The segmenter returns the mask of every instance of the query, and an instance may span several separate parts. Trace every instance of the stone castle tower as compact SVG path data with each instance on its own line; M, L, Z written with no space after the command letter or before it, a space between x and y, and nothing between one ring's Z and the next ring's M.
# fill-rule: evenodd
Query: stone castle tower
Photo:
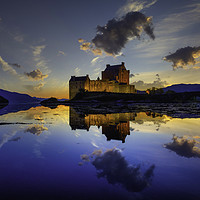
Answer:
M125 93L136 93L135 86L129 84L129 77L130 71L125 68L124 62L123 62L119 65L106 65L106 69L102 72L102 77L101 81L99 78L96 80L90 80L89 75L76 77L77 76L71 76L71 78L69 82L69 98L71 99L81 90L79 89L83 89L87 91L92 91L100 92L104 91L106 92Z

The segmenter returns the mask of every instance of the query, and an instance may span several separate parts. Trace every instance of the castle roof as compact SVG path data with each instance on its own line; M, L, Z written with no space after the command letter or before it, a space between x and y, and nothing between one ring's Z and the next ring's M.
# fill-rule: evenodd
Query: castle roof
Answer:
M121 70L119 69L126 69L123 62L119 65L106 65L106 67L105 71L111 71L117 73Z
M86 81L87 79L88 77L89 79L88 75L84 76L80 76L76 77L77 76L71 76L70 82L71 81Z

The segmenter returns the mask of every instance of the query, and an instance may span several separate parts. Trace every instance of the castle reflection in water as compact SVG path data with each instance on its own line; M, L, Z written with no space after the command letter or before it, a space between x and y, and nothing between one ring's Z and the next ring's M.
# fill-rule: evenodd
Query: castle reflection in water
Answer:
M106 136L108 141L113 140L111 139L117 140L121 140L123 144L124 142L125 144L125 139L127 135L130 135L130 123L128 122L135 120L136 114L137 113L122 113L102 114L78 114L75 110L74 108L70 107L70 114L69 123L71 127L72 130L81 129L89 131L90 126L95 126L102 127L102 133Z

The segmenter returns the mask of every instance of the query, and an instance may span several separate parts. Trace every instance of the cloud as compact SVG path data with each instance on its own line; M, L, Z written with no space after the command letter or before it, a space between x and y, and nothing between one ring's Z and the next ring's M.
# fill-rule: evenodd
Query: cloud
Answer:
M121 18L119 19L112 18L114 19L110 20L109 20L105 26L97 26L97 33L95 37L93 38L91 43L86 41L82 39L79 39L80 44L80 49L86 51L90 51L96 55L102 55L102 52L104 52L108 55L113 56L121 55L121 49L124 48L126 43L131 40L135 38L141 39L140 38L143 31L152 39L156 39L155 38L153 31L152 19L151 17L147 17L143 14L139 12L130 12Z
M14 40L18 42L23 42L24 38L25 37L21 34L16 34L18 35L13 36Z
M48 128L43 126L44 125L35 124L30 126L25 130L25 132L29 132L36 135L40 135L43 131L48 130Z
M19 68L23 67L22 66L16 63L8 63L9 65Z
M94 44L91 43L86 41L83 39L80 39L78 40L80 44L81 42L80 49L80 50L87 51L87 52L91 52L95 55L102 55L102 50L98 48L96 48Z
M48 77L48 75L43 75L41 71L39 70L41 69L38 69L34 70L32 72L28 73L25 72L24 74L30 78L30 79L35 81L42 80L43 80L43 79Z
M194 46L197 44L196 41L199 41L199 36L198 32L192 31L187 30L195 30L198 26L200 14L200 3L194 1L190 1L187 6L180 6L172 8L170 13L166 15L162 15L154 24L155 28L154 32L156 36L156 40L153 42L146 41L138 44L133 48L136 56L142 58L142 59L147 58L149 63L151 59L149 58L153 58L152 62L156 62L160 64L164 64L160 58L161 58L169 52L171 48L177 49L181 46Z
M175 152L180 156L183 156L188 158L195 157L199 157L200 159L200 149L194 145L199 142L197 142L197 141L193 139L193 140L188 139L185 137L178 137L174 135L172 139L174 141L170 143L164 145L164 147Z
M155 39L154 33L153 32L153 28L151 20L151 17L147 17L143 14L139 12L129 12L123 17L119 19L115 19L109 20L105 26L97 26L97 32L96 36L92 39L92 43L94 44L96 48L100 49L109 54L114 56L119 54L120 53L122 48L124 48L126 43L130 40L135 38L136 36L139 40L143 30L151 39Z
M178 49L175 53L172 53L168 55L163 58L165 61L172 62L173 69L182 68L183 68L189 65L195 65L197 63L196 59L200 57L200 46L198 47L192 47L188 46L183 48Z
M81 75L80 74L81 69L77 67L76 67L74 71L75 75L77 76Z
M130 74L129 77L132 78L136 76L134 74Z
M33 49L32 54L33 52L33 59L36 63L35 65L36 67L41 69L47 74L51 73L51 71L48 67L47 63L48 63L46 59L41 55L43 50L46 48L46 45L40 45L36 46L32 46L31 48Z
M155 4L158 0L147 1L141 0L140 1L136 0L127 0L126 4L120 8L117 12L118 16L122 16L127 13L130 12L135 12L140 11L146 8L148 8Z
M41 53L44 48L45 50L46 46L45 45L41 45L39 46L32 46L33 52L33 54L35 57L40 56Z
M159 76L159 74L156 74L156 80L152 81L154 82L149 83L145 83L145 82L141 80L130 83L134 85L135 85L136 89L141 90L145 90L153 87L158 88L162 88L166 86L167 85L169 84L165 81L162 81Z
M88 155L87 154L83 154L80 156L82 161L84 161L89 162L90 160Z
M61 51L58 51L58 55L62 55L65 56L66 55L65 52Z
M154 165L151 166L142 174L140 167L140 165L136 166L129 165L128 163L123 156L122 156L120 151L116 149L111 149L102 154L102 151L96 152L92 155L96 155L95 159L92 162L92 163L98 172L97 173L98 178L106 178L108 182L109 183L115 185L115 184L119 184L127 190L131 192L139 192L146 188L150 183L153 176L153 172L155 167Z
M83 43L85 40L81 38L79 39L78 40L79 43Z
M25 88L29 90L36 91L42 90L41 89L44 85L44 83L40 83L36 85L24 85Z
M14 75L18 75L17 74L16 70L11 67L7 62L3 60L1 56L0 57L0 65L3 71L8 72Z
M36 91L40 90L44 85L44 83L39 83L38 85L34 86L33 90L34 89Z
M22 138L20 137L14 137L16 138L13 138L7 141L11 142L14 141L18 141Z
M95 57L91 62L92 65L96 64L96 63L99 59L101 57Z
M17 131L13 131L13 132L4 133L0 135L0 148L5 144L12 138L16 135Z

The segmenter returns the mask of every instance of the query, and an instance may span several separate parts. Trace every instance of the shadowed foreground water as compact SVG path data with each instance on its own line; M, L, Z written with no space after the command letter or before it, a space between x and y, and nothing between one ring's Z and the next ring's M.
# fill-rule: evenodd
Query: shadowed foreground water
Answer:
M81 113L72 107L62 106L52 109L43 106L39 106L13 113L8 113L0 116L0 183L1 199L77 199L136 199L140 200L167 199L188 199L195 200L200 199L200 192L199 188L200 182L200 144L200 118L192 118L188 117L183 119L175 118L157 113L147 112L116 113L102 114Z

